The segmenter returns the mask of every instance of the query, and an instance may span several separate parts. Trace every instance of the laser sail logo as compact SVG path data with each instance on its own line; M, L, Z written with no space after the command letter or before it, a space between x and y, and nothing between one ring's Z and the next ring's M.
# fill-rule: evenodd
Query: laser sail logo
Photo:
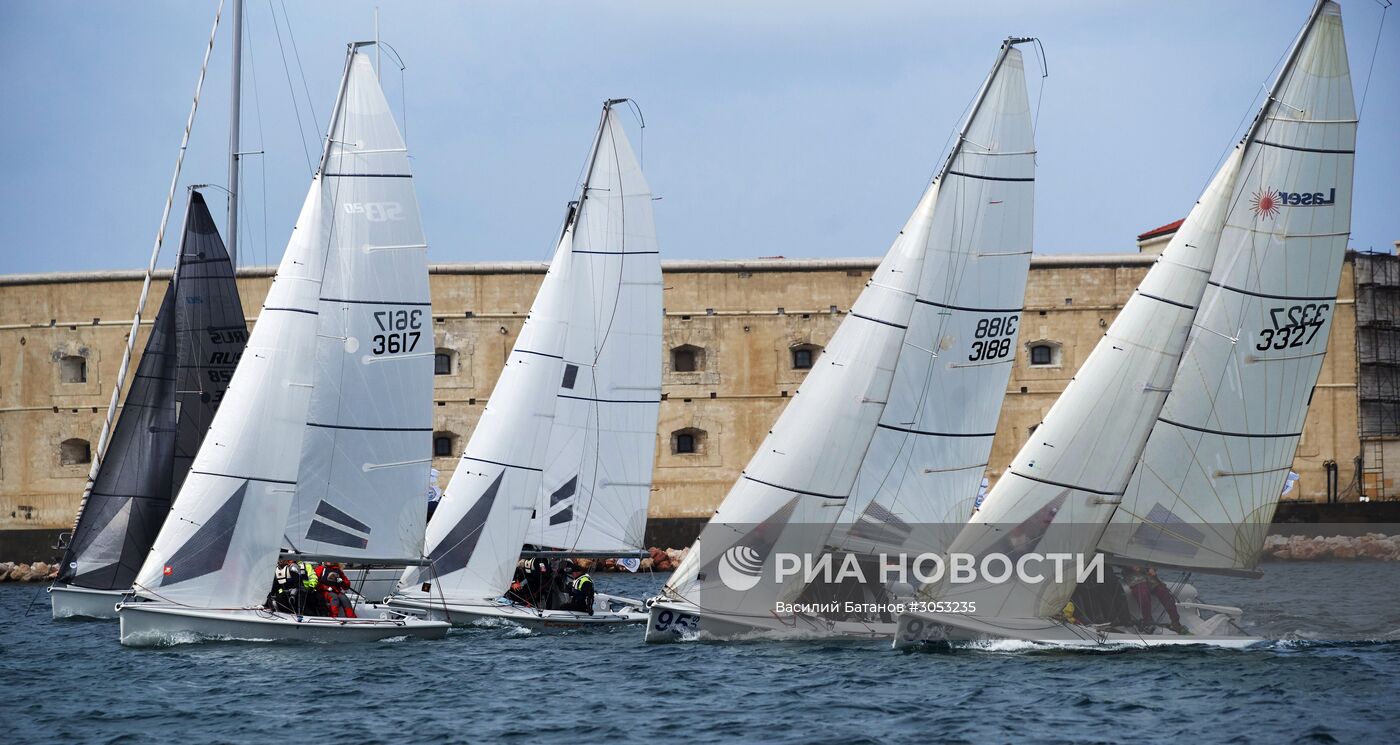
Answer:
M737 545L730 548L722 554L718 562L718 572L721 580L729 589L739 592L745 592L753 589L760 581L763 562L762 556L754 548L744 545Z
M1285 192L1267 187L1254 193L1251 199L1251 211L1259 218L1272 218L1278 215L1281 208L1287 206L1310 207L1334 205L1336 200L1336 187L1329 187L1328 192Z

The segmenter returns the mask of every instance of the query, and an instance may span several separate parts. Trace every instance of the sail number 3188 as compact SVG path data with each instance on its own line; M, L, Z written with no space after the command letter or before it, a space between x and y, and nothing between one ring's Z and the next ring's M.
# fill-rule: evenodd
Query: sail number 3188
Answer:
M421 338L421 325L422 311L418 309L410 310L392 310L374 312L374 318L381 332L373 337L372 355L395 354L414 351Z
M1017 314L979 319L975 332L969 362L996 360L1009 356L1012 352L1012 340L1016 332L1018 319Z

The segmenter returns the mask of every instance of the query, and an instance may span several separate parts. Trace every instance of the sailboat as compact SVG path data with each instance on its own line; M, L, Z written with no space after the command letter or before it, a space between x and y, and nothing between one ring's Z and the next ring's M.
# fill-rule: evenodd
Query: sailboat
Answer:
M624 556L640 551L652 478L661 382L662 281L648 186L614 108L628 99L605 101L578 201L571 202L554 255L521 332L427 530L428 564L408 569L387 604L458 623L505 621L535 626L641 623L646 617L639 602L598 593L593 613L536 607L506 599L519 557Z
M912 537L911 525L967 520L985 468L1015 349L1031 249L1035 153L1020 44L1032 39L1010 38L1003 43L943 165L821 357L660 595L650 601L646 641L772 635L887 637L894 632L893 617L837 619L801 609L782 609L804 593L803 576L772 582L779 556L809 556L832 552L865 555L940 540L937 529Z
M136 599L118 606L122 644L135 646L204 639L356 641L397 637L442 638L448 625L381 610L369 618L308 617L264 608L278 558L407 565L421 560L425 515L422 492L428 476L432 415L432 341L426 251L406 148L363 47L373 42L350 43L322 157L292 236L237 369L171 513L134 583Z
M53 618L79 617L116 619L115 603L131 590L132 583L167 514L226 389L248 335L234 276L234 269L202 195L190 189L178 262L158 310L109 444L80 510L55 583L50 589Z
M1260 641L1240 628L1241 609L1200 602L1195 588L1184 582L1172 586L1180 618L1179 630L1161 628L1161 610L1146 619L1127 602L1132 621L1065 615L1078 590L1124 594L1116 577L1099 578L1094 566L1128 565L1137 574L1150 568L1252 576L1298 443L1313 387L1323 361L1349 229L1356 119L1339 7L1323 0L1314 7L1255 118L1186 220L1083 366L950 549L980 563L990 556L1065 555L1079 560L1061 576L1015 576L1001 583L986 575L958 585L944 580L927 585L922 599L945 607L901 615L895 645L1014 639L1076 646L1205 644L1240 648Z
M241 28L242 0L233 0L233 63L229 157L229 241L226 249L197 186L189 188L182 243L174 271L118 419L117 410L174 199L222 11L216 13L158 231L99 442L72 532L58 542L64 553L57 580L49 589L53 618L115 619L115 602L131 592L131 583L166 517L219 404L248 335L235 280L237 211Z

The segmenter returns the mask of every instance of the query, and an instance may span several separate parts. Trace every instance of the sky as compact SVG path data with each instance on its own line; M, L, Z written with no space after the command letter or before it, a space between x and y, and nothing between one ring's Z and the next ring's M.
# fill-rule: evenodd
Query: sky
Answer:
M407 137L432 262L548 259L566 203L575 193L603 99L628 96L639 103L647 127L625 118L655 194L656 221L663 259L881 256L923 192L1006 35L1040 37L1049 77L1031 51L1027 55L1028 84L1038 115L1035 250L1047 254L1133 251L1135 235L1184 216L1243 129L1312 5L1311 0L1258 0L1158 2L988 0L972 3L901 1L512 2L247 0L245 22L240 265L277 263L304 197L339 80L347 41L373 38L377 3L382 37L400 54L405 71L385 52L381 79ZM102 2L16 0L0 3L0 90L8 110L0 119L0 274L145 267L154 241L217 0ZM1400 18L1383 19L1378 0L1347 0L1343 14L1358 104L1377 49L1358 136L1352 247L1387 251L1400 236L1400 213L1389 200L1400 166ZM186 183L226 184L230 72L227 12L221 26L184 168L171 231L177 233ZM205 192L219 220L225 217L220 191Z

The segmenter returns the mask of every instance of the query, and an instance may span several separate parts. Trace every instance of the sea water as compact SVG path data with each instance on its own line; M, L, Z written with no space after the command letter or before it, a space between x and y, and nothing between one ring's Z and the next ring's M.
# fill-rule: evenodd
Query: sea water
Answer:
M116 622L51 621L46 595L32 586L0 585L0 742L266 742L270 743L559 742L661 743L736 741L857 743L988 742L1355 742L1391 740L1400 732L1400 563L1275 563L1258 581L1196 576L1203 601L1245 607L1245 630L1275 640L1246 652L1189 648L1084 652L1011 645L948 653L895 652L878 642L779 642L643 644L641 627L538 632L507 626L454 629L445 640L336 644L190 643L156 650L119 647ZM657 590L664 575L596 575L599 591L642 596Z

